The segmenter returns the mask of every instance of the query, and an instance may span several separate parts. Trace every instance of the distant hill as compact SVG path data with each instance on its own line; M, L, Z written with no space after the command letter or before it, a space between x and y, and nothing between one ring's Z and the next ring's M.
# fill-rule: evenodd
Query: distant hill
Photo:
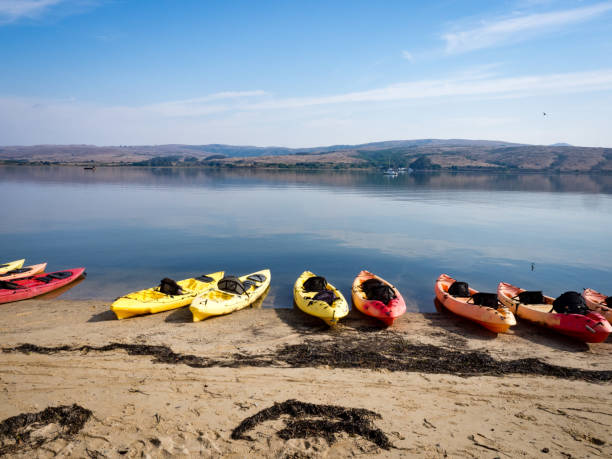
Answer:
M456 139L418 139L388 141L354 145L339 145L305 148L238 146L216 144L199 145L111 146L76 145L0 146L0 164L68 164L85 165L89 164L110 165L236 168L240 167L326 169L361 169L389 167L408 167L425 170L501 170L548 171L612 172L612 148L575 147L567 144L541 145L520 144L500 141Z

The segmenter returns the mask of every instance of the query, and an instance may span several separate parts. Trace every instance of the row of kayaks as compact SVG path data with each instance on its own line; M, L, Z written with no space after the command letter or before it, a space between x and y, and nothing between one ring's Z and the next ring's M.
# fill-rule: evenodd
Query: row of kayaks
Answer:
M612 317L611 298L587 288L581 293L567 292L555 299L538 292L528 291L501 281L495 294L479 292L443 273L435 283L435 298L451 312L471 320L496 333L503 333L516 323L516 317L541 325L586 342L604 342L612 331ZM123 295L112 302L111 309L118 319L161 312L188 306L195 322L214 316L225 315L252 305L264 297L270 285L271 275L269 268L239 277L227 275L222 271L178 281L166 278L157 286ZM23 267L23 259L0 265L0 304L32 298L58 289L85 275L85 267L45 273L46 263ZM364 270L355 277L351 291L352 304L364 314L378 319L388 326L406 312L406 304L398 289L381 277ZM295 304L305 313L320 318L330 326L349 314L349 305L341 292L324 278L305 270L295 281L293 292Z
M458 281L445 274L441 274L435 284L436 299L451 312L471 320L496 333L507 332L511 326L516 325L515 316L585 342L604 342L612 331L612 311L610 307L611 299L591 289L586 289L580 294L576 292L566 292L557 298L546 296L540 291L528 291L504 282L500 282L495 293L482 293L471 288L464 282Z
M7 263L0 264L0 303L5 303L33 298L59 289L85 275L85 268L76 268L52 272L45 272L48 263L42 263L23 267L26 259L22 259Z
M165 279L157 286L127 294L112 302L111 309L119 319L171 310L188 305L195 322L214 316L225 315L252 305L266 293L271 281L271 274L269 268L239 277L227 276L221 271L175 282L170 279ZM349 313L349 305L341 292L324 278L309 271L304 271L295 282L293 292L296 305L306 313L319 318L329 325L334 325ZM366 271L361 271L355 279L352 289L352 297L354 305L365 314L379 319L389 326L406 311L405 303L399 291L391 284L377 276Z

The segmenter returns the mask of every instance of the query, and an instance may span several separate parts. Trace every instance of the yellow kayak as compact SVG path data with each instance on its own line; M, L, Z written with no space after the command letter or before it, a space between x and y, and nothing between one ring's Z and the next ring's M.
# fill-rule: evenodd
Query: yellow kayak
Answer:
M21 268L23 265L25 261L25 259L20 259L22 260L18 260L2 264L0 264L0 274L3 274L10 271Z
M266 291L270 284L271 278L271 274L269 269L265 269L260 271L245 275L240 277L228 276L218 281L215 287L207 290L196 297L191 304L190 309L192 313L194 322L200 321L212 316L225 315L244 308L251 305L261 297Z
M349 314L349 307L347 302L341 292L323 278L316 275L309 271L304 271L296 281L294 287L294 300L297 306L304 312L310 315L320 318L329 325L335 325L339 320Z
M194 278L185 279L177 282L184 293L176 295L170 295L161 292L159 286L135 292L130 293L119 298L111 305L111 309L116 315L118 319L122 319L138 315L157 313L189 305L197 295L208 289L213 288L220 279L223 278L224 271L222 271Z

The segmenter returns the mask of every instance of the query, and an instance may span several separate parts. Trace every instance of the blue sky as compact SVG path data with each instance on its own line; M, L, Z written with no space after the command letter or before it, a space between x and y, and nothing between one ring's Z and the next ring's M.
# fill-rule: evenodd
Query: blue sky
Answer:
M218 143L300 147L414 138L457 138L490 139L539 144L566 142L576 145L612 147L612 1L549 0L412 2L408 1L308 1L0 0L0 145L66 144L129 145L177 143L195 144Z

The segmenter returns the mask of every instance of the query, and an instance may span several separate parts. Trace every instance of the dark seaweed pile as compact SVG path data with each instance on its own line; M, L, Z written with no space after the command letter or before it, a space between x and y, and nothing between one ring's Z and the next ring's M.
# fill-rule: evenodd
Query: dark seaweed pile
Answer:
M0 424L0 455L13 453L31 448L36 448L47 442L60 438L69 439L81 430L92 414L91 411L76 404L70 406L49 407L42 411L35 413L25 413L5 419ZM50 424L56 424L60 427L59 431L53 432L50 437L40 436L31 437L31 433Z
M585 370L550 364L536 358L527 358L508 361L496 360L486 352L459 350L433 345L409 343L400 336L391 332L363 334L344 334L325 339L306 339L302 344L286 345L258 355L234 354L219 359L176 353L166 346L114 343L99 347L86 345L78 347L63 346L57 347L43 347L31 344L24 344L11 348L4 348L3 352L13 352L51 354L67 351L86 352L106 352L123 349L130 355L152 356L155 363L182 364L195 368L252 366L303 367L327 366L337 368L385 369L391 371L416 372L470 376L486 375L497 376L512 374L534 375L599 382L612 381L612 370Z
M372 420L381 418L380 414L365 409L347 408L331 405L320 405L302 402L295 400L288 400L281 403L277 403L245 419L232 431L231 438L235 440L254 440L245 433L266 421L279 419L283 415L290 416L285 421L285 427L277 432L278 436L285 440L296 438L322 437L330 444L334 443L336 433L345 432L353 436L360 436L374 443L381 448L389 449L393 446L385 434L373 425Z

